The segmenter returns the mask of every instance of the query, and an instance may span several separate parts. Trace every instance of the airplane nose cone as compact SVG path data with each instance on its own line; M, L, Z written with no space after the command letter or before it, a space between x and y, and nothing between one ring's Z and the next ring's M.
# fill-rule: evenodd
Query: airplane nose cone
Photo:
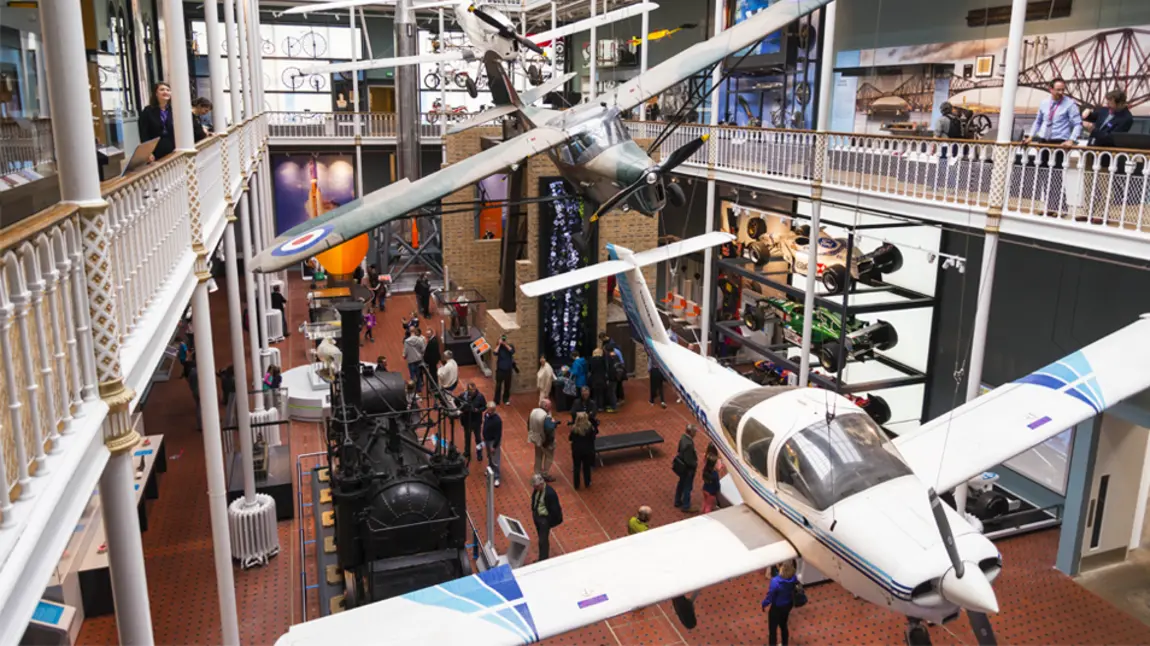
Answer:
M944 575L941 586L942 595L949 601L967 610L996 614L999 609L996 596L990 583L976 564L967 562L963 577L959 578L953 568Z

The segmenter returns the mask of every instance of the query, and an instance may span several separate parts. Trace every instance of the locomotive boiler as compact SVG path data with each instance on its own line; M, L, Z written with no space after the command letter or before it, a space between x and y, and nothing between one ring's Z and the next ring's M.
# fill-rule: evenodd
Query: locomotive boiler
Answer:
M437 399L437 405L417 411L409 410L401 373L375 371L360 364L358 343L361 313L358 303L340 304L342 365L339 378L332 384L332 416L327 423L327 453L334 518L334 539L339 569L343 572L345 608L360 606L470 574L471 568L466 549L468 529L465 492L466 462L452 444L423 442L436 424L441 438L445 435L442 427L456 416L448 399Z

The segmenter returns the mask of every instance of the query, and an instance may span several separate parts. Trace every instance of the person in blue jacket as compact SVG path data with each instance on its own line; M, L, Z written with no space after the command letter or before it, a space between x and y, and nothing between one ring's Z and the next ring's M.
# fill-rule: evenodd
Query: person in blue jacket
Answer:
M769 646L777 646L776 632L781 631L782 646L788 646L789 642L788 625L788 618L793 606L795 589L798 583L795 574L795 566L791 561L780 565L778 574L771 579L767 594L760 604L765 612L770 605L768 614L769 632Z
M570 370L572 377L575 381L576 388L579 390L589 385L589 371L586 359L581 356L576 350L572 355L573 357L573 362Z

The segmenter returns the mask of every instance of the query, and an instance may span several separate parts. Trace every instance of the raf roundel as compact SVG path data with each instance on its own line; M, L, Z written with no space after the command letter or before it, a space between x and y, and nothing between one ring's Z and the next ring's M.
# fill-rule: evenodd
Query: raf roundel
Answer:
M314 247L328 236L334 228L330 225L324 225L311 230L282 243L271 252L275 256L285 256L297 254L301 252L306 251Z

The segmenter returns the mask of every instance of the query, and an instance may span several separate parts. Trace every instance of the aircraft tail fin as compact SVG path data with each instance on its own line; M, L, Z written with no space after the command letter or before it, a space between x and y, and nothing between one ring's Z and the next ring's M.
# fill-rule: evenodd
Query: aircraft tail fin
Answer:
M520 287L525 296L534 297L569 288L611 276L621 274L619 284L621 297L633 334L642 342L652 341L665 342L669 340L653 298L641 271L643 267L731 242L735 237L725 232L713 232L671 244L637 253L627 248L607 243L609 260L573 271L524 284Z

